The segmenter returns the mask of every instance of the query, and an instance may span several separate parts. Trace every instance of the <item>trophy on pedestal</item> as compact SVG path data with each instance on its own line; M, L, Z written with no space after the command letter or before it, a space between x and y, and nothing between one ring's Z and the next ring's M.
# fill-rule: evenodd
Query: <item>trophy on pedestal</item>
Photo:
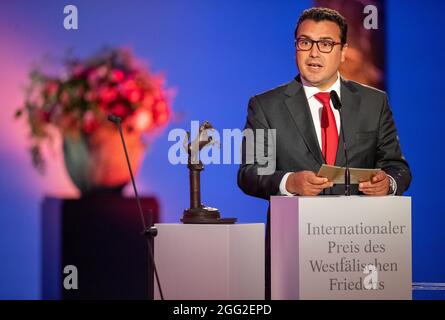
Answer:
M190 132L187 132L186 140L184 138L184 147L188 154L188 164L190 183L190 208L185 210L181 221L185 224L232 224L236 222L238 218L221 218L220 213L218 209L206 206L201 203L201 197L200 174L203 169L204 171L204 166L199 157L199 152L206 146L218 143L211 138L208 134L208 131L214 130L213 126L206 120L199 128L199 132L196 138L191 142Z

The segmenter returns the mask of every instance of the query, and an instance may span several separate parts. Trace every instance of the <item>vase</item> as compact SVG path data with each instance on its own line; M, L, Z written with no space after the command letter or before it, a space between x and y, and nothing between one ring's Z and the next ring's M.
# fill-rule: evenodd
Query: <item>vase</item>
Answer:
M72 135L63 134L63 148L64 160L67 171L73 183L80 191L82 196L93 195L105 193L120 193L124 187L131 179L122 143L118 129L111 127L105 126L99 128L90 134ZM124 130L124 136L133 172L135 175L140 167L146 147L142 141L140 132Z

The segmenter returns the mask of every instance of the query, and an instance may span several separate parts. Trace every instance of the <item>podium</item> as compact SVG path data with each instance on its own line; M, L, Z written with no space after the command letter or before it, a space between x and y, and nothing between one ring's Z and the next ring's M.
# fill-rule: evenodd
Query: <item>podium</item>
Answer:
M360 196L334 196L300 197L272 196L271 204L271 299L412 299L411 214L411 198L391 196L378 197Z
M264 224L223 224L219 225L209 224L166 224L162 223L155 225L158 230L158 234L154 240L154 247L155 259L162 288L164 299L169 300L181 299L186 300L228 300L251 299L255 300L264 299L264 250L265 246L264 231ZM159 291L155 283L155 300L160 298Z

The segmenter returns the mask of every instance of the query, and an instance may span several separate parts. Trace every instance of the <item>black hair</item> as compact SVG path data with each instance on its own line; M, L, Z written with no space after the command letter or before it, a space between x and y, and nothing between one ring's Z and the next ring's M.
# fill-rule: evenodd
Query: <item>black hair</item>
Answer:
M313 20L317 22L323 21L328 20L326 21L331 21L335 23L339 26L340 30L340 40L343 46L347 40L347 31L348 27L345 18L337 11L332 9L321 7L314 7L309 9L304 10L299 19L296 26L294 33L294 37L296 38L298 28L303 21L308 20Z

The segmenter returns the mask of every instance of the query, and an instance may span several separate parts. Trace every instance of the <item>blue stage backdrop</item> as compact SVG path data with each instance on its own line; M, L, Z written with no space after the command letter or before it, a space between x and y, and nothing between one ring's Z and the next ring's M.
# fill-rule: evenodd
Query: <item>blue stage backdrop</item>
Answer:
M79 29L68 31L63 28L63 1L24 1L4 2L0 3L0 104L2 112L0 131L0 226L0 298L17 299L40 299L40 236L39 207L44 195L76 195L63 168L60 155L51 160L47 175L42 177L32 169L27 152L26 128L23 121L13 121L13 113L22 100L21 88L32 65L46 55L61 57L70 47L77 56L88 56L105 45L129 47L155 71L162 71L167 79L166 85L176 90L173 108L178 116L150 146L137 180L142 193L158 196L161 206L161 219L165 222L178 222L184 208L188 207L188 172L184 165L170 165L167 156L171 144L167 138L169 129L178 128L190 129L190 120L210 120L218 130L244 127L248 98L254 94L286 82L296 75L294 61L293 32L296 20L303 9L311 7L311 1L172 1L133 1L71 1L79 10ZM444 175L438 168L444 155L440 119L445 115L441 98L441 73L445 68L441 57L445 44L439 38L444 25L441 17L445 4L437 1L408 2L388 1L386 6L387 66L387 87L403 149L413 171L413 182L408 194L413 197L413 269L415 281L445 282L445 240L443 230L445 226ZM208 165L202 175L203 203L219 208L224 217L238 217L240 222L265 222L267 202L244 195L236 185L237 165Z

